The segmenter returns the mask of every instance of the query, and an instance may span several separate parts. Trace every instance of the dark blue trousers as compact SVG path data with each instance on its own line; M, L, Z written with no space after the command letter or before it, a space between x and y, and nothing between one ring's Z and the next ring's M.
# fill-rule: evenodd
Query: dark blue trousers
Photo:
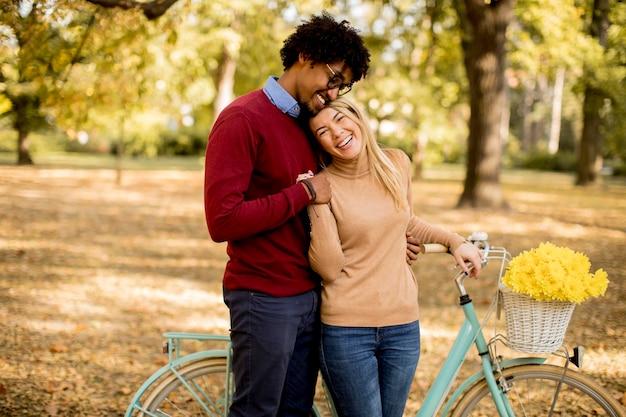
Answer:
M312 407L319 366L318 350L319 346L319 290L314 290L297 296L277 298L261 293L242 290L230 291L224 287L224 300L230 311L231 329L231 337L233 349L233 369L235 381L235 391L228 417L285 417L308 416Z

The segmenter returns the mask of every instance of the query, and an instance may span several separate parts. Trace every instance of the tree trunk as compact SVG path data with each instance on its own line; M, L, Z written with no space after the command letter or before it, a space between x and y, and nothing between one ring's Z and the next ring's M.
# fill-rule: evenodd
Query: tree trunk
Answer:
M33 165L33 161L30 154L30 148L29 131L19 130L18 133L18 156L17 165Z
M601 150L602 136L602 122L601 111L606 97L606 93L593 85L594 74L587 74L587 84L585 90L585 98L583 106L583 129L579 149L576 185L589 185L599 182L599 174L602 164ZM590 32L598 41L602 47L606 49L608 27L610 23L608 17L610 5L608 0L594 0L592 23L590 27Z
M579 148L576 185L589 185L594 183L599 180L599 170L601 169L602 161L600 152L601 124L600 112L604 102L604 95L602 91L588 86L585 91L585 97L583 107L583 129Z
M120 126L119 138L116 145L116 183L118 186L122 184L123 162L124 149L125 137L124 127L125 121L124 115L121 115L119 120Z
M552 100L552 110L550 132L548 144L548 153L552 155L556 154L559 148L562 106L562 99L565 75L565 68L559 68L556 73L555 81Z
M423 177L423 163L425 155L425 150L428 140L428 136L424 133L418 133L416 140L416 146L415 151L412 156L413 173L412 180L421 180Z
M532 115L532 111L534 103L535 89L535 79L523 81L523 99L520 104L521 108L522 123L521 142L521 149L524 151L528 151L533 148L531 143L532 137L531 130L532 132L532 123L533 119Z
M220 62L216 76L216 82L217 90L216 97L214 101L214 120L224 108L233 101L234 95L234 80L237 62L235 61L229 48L227 46L223 47Z
M471 27L470 42L464 44L465 63L470 89L470 110L467 170L463 192L458 203L458 207L469 206L473 207L508 208L499 180L503 140L501 136L501 124L506 97L504 70L505 64L505 50L504 46L507 27L512 18L513 0L503 0L487 2L483 0L464 0L465 15L459 14L460 19L469 21Z
M548 90L549 82L547 76L542 73L536 74L536 78L532 115L531 134L531 149L535 150L539 149L539 145L545 139L545 126L544 122L547 116L546 111L547 105L545 104L549 101L548 94Z

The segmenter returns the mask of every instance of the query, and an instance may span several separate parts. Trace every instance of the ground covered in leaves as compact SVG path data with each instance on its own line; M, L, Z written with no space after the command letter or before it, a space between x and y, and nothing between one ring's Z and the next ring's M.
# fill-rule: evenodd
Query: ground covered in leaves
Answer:
M0 416L122 416L134 391L154 371L166 362L161 350L162 333L169 330L226 333L228 316L221 298L221 276L225 260L225 245L211 242L204 223L201 170L124 171L119 182L114 170L82 169L54 166L22 167L0 166ZM507 247L513 255L547 240L588 254L594 268L604 268L612 281L605 297L588 301L576 308L564 342L569 346L580 344L586 346L586 365L582 368L624 402L626 366L626 273L623 266L626 249L626 181L607 179L603 186L590 189L575 188L569 175L505 172L501 180L513 211L503 212L452 209L462 189L462 173L457 170L427 170L425 180L414 183L415 208L426 220L466 235L477 229L488 232L493 244ZM419 280L422 321L422 354L406 415L414 415L453 339L460 317L451 282L451 260L445 254L420 258L414 267ZM467 286L481 310L486 310L495 282L487 272L480 280Z

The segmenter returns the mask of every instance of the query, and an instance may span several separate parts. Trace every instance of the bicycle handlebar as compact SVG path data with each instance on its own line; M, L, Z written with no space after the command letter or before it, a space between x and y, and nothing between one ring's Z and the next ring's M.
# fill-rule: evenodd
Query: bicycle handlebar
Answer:
M448 247L444 245L435 243L431 243L427 244L420 244L420 251L422 254L439 253L450 253L450 251Z
M485 265L490 251L490 246L487 240L488 236L486 232L474 232L467 238L470 242L478 247L483 253L483 259L482 264ZM430 243L424 244L420 243L420 251L422 254L445 253L451 254L450 249L445 245L434 243ZM466 276L462 271L457 273L454 280L461 296L467 295L463 283ZM470 261L466 264L469 269L475 268L474 266Z
M490 247L487 241L488 237L487 233L483 232L474 232L468 237L468 241L480 248L486 256L488 252ZM435 243L428 243L424 244L420 243L420 251L422 254L441 253L447 253L451 254L450 249L446 246L441 244Z

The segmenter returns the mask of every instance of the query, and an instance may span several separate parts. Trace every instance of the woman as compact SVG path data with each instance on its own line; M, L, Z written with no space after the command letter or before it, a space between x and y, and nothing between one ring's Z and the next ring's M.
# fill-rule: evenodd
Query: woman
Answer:
M321 310L322 336L320 355L323 376L330 389L339 414L344 417L401 417L403 412L420 354L418 294L417 282L404 256L407 230L422 243L438 243L448 246L460 267L467 273L466 260L477 266L471 273L476 276L480 270L481 255L478 249L458 235L433 226L414 215L411 193L411 168L409 159L401 150L380 148L362 112L347 100L341 98L331 102L315 116L310 119L309 126L321 149L323 173L331 184L332 196L330 203L308 206L311 225L311 240L309 255L311 266L323 279Z

